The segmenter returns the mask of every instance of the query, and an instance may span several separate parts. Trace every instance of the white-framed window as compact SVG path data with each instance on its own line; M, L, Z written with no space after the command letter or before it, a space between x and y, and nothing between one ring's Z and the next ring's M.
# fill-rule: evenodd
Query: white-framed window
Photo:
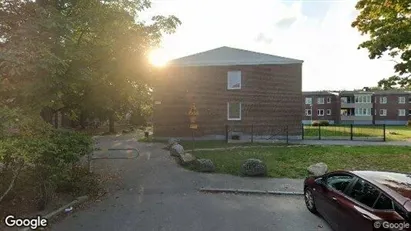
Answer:
M398 116L405 116L406 114L405 109L398 109Z
M387 97L380 97L380 104L387 104Z
M322 97L318 98L317 99L317 104L324 104L324 98Z
M387 114L387 110L385 109L380 109L379 114L381 116L386 116Z
M306 97L305 100L305 104L307 104L311 105L312 103L312 98L310 97Z
M320 116L324 116L324 109L318 109L317 111L317 115Z
M398 97L398 103L401 104L405 104L406 100L405 102L405 97Z
M355 96L355 102L358 103L371 103L371 96L369 95L361 95L359 96Z
M331 109L327 109L326 112L327 115L331 115Z
M371 114L371 108L356 108L355 111L355 116L370 116Z
M307 116L311 116L312 114L312 113L311 109L305 109L305 115Z
M230 120L241 120L241 110L242 106L241 103L237 102L230 102L228 103L227 104L227 119Z
M234 89L241 89L241 71L229 71L227 74L227 89L231 90Z
M327 97L327 103L331 103L331 97Z

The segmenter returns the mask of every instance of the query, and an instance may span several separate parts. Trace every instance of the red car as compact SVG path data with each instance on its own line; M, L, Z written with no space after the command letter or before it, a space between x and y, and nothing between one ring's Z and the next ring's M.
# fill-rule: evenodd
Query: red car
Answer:
M411 230L411 174L389 172L371 171L334 171L318 177L308 177L304 182L304 194L306 206L310 212L320 214L329 224L333 230L340 231L397 230Z

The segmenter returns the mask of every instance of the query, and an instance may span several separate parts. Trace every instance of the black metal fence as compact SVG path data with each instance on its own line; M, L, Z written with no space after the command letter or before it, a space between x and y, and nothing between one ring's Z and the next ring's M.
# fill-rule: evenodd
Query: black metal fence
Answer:
M321 126L303 125L302 135L302 139L321 140L349 140L372 141L386 141L386 125L359 125L349 124L347 125L333 125Z
M301 131L299 126L279 125L256 125L253 124L249 125L225 125L225 139L227 143L242 142L252 142L250 143L259 142L269 142L267 143L278 142L287 143L291 140L296 140L301 139Z

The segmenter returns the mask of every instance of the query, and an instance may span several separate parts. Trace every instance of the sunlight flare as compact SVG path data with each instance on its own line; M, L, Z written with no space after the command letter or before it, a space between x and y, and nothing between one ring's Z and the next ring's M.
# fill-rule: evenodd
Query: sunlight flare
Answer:
M167 56L165 52L158 49L151 51L149 55L149 60L152 65L156 66L161 67L166 65L168 60Z

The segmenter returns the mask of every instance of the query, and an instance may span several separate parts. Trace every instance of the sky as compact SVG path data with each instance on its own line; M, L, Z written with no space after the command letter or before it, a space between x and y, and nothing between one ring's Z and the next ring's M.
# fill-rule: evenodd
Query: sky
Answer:
M224 46L237 48L304 60L303 67L303 91L328 90L348 90L357 89L367 86L376 86L378 81L394 74L393 69L394 64L388 56L377 60L369 60L368 51L364 49L357 50L358 45L367 38L351 27L351 23L356 17L358 12L355 8L356 0L308 0L290 1L268 0L152 0L152 8L140 15L142 20L148 19L155 15L176 15L182 22L173 35L165 35L161 44L154 54L158 59L169 60Z

